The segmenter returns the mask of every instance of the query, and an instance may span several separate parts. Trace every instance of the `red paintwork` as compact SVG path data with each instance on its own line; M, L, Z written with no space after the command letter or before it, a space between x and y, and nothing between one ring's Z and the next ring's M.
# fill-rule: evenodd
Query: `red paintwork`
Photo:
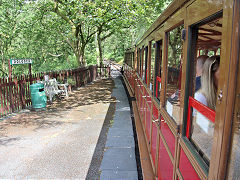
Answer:
M160 137L159 149L158 166L158 170L157 174L158 176L158 180L171 180L173 177L173 165L167 152L161 139Z
M150 141L150 136L151 122L152 122L151 119L151 110L147 108L146 113L147 111L146 118L146 133L148 141Z
M154 103L153 106L153 119L156 120L158 119L158 110L155 105Z
M143 94L141 93L140 92L141 96L141 116L143 119L143 121L145 116L144 115L145 102L146 103L145 99L143 98L144 94L144 91Z
M153 121L152 123L152 131L151 146L151 154L153 162L154 166L155 165L156 153L157 139L157 127L155 123Z
M148 105L150 107L151 107L152 101L152 100L148 93L146 94L147 98L146 97Z
M156 78L156 80L160 83L161 83L161 79L158 75Z
M162 121L163 119L161 121L161 131L164 137L164 139L165 139L170 150L173 157L174 157L175 147L175 138L173 134L169 128L166 122Z
M156 81L156 97L158 97L158 82L161 83L161 79L158 75L156 78L157 83Z
M196 180L200 179L195 171L186 155L182 149L181 148L180 156L179 169L182 175L184 180Z
M215 121L215 111L209 108L195 99L193 97L189 96L188 114L187 120L187 124L186 137L189 138L191 123L191 107L195 108L196 110L206 117L211 121L214 123Z

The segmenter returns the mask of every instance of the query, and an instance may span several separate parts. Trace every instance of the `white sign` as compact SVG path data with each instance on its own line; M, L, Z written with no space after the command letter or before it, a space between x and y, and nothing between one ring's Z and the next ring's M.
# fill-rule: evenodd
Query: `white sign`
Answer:
M24 64L32 64L32 59L11 59L10 62L11 65Z

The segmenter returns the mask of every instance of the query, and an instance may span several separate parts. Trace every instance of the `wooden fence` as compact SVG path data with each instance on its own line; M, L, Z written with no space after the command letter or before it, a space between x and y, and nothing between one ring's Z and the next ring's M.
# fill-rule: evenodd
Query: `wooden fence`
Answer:
M0 117L2 117L25 108L31 105L31 99L30 84L35 83L39 80L43 80L45 75L47 75L51 78L56 78L60 82L69 82L69 91L71 91L73 87L79 87L84 85L93 81L98 77L110 77L110 66L90 66L88 67L80 68L69 70L65 70L48 72L44 72L27 75L23 75L10 78L9 77L5 78L0 78L0 98L1 102L0 107Z

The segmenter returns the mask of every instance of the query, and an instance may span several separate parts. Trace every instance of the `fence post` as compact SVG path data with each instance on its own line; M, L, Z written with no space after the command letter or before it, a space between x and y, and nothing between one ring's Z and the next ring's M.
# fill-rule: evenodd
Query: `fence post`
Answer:
M102 75L102 64L100 64L100 79Z
M68 87L68 91L71 91L71 84L69 84ZM69 73L69 69L67 72L67 82L70 82L68 81Z
M13 78L9 77L9 83L8 81L9 85L9 98L10 108L10 112L13 112L14 110L13 94L12 89L13 91L12 84L12 79Z
M109 64L108 66L108 76L110 79L111 75L111 68Z
M25 77L23 76L21 76L21 80L19 84L20 86L20 99L22 108L23 110L26 106L25 95L24 82L25 84Z
M15 109L15 110L19 110L19 93L18 88L19 90L18 85L18 80L16 76L14 79L14 97L15 103L14 101Z
M0 117L2 117L4 113L3 108L3 104L2 91L2 87L3 89L2 84L2 78L0 78L0 96L1 104L0 113Z

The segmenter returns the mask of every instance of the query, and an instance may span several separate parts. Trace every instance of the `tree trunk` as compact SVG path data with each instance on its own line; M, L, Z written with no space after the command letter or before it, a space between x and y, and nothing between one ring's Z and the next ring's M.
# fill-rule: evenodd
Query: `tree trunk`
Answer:
M98 46L99 52L99 56L100 64L103 64L103 55L102 46L102 42L100 36L100 34L97 35Z
M80 67L85 67L87 65L85 59L85 46L83 45L82 47L78 48L75 49L74 53L76 57L76 59Z
M85 67L86 66L86 62L84 56L84 54L80 53L75 53L76 58L78 63L80 67Z
M98 38L98 33L96 33L95 40L96 51L97 61L98 66L100 64L99 53L99 49L98 40L97 36Z

